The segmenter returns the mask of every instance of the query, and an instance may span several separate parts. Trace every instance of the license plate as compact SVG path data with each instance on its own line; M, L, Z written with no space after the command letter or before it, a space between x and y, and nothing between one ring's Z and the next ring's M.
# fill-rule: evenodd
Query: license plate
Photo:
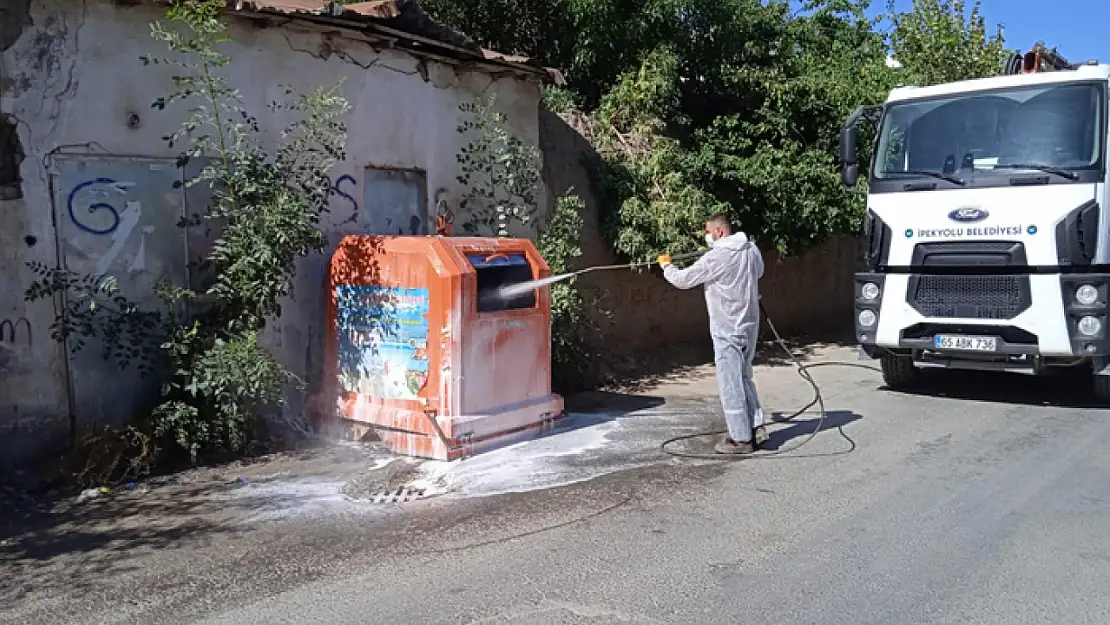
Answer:
M991 352L997 350L997 338L992 337L949 335L935 335L934 345L936 349Z

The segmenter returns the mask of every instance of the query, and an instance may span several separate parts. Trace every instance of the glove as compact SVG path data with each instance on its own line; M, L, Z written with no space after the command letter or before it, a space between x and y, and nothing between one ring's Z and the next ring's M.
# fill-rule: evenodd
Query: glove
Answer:
M672 257L667 254L663 254L658 257L657 261L660 267L663 268L672 264Z

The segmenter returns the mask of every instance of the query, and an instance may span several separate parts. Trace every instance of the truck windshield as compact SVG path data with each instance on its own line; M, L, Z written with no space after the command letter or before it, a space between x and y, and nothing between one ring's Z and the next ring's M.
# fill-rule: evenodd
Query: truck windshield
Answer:
M1078 180L1077 171L1101 171L1105 84L1096 83L1068 83L996 90L888 104L880 132L873 170L874 180L904 180L915 177L965 184L973 180L976 187L1009 184L1009 178L1022 170L1054 174L1054 181Z

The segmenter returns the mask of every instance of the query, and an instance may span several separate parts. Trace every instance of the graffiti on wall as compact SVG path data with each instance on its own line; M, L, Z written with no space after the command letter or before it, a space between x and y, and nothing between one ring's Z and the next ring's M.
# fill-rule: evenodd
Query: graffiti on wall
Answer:
M144 312L165 309L156 287L161 282L183 287L189 283L188 262L192 249L187 243L188 230L180 225L190 205L201 206L208 201L207 189L182 186L188 172L171 159L153 159L97 153L60 155L51 162L51 183L55 206L60 265L80 276L111 276L118 293ZM143 377L138 369L121 370L115 359L105 359L98 340L91 340L83 350L66 350L65 374L70 403L76 408L75 418L85 423L109 422L121 415L135 413L160 390L155 380ZM17 340L22 340L23 326L16 328Z
M120 227L122 218L118 209L108 201L108 194L126 195L127 189L136 186L131 182L122 182L106 177L99 177L81 182L73 187L67 196L67 210L72 223L82 231L97 235L105 235L112 234ZM77 210L84 194L90 194L91 198L84 210Z
M331 192L341 201L344 213L349 210L350 214L336 225L341 226L359 222L366 233L406 235L427 234L425 225L426 213L426 177L424 171L387 168L367 167L363 172L363 181L359 182L353 175L345 174L338 177L332 184ZM361 201L355 197L361 195ZM365 211L365 217L360 216Z
M353 187L357 187L357 182L355 178L348 174L344 174L336 179L332 185L332 191L335 195L344 200L349 205L350 215L347 219L340 223L340 225L356 222L360 209L357 199L347 190L354 191ZM351 185L345 188L344 185Z
M33 338L32 327L28 319L21 317L13 319L4 319L0 320L0 343L5 343L14 344L18 341L29 346L33 343Z
M127 227L125 214L111 200L110 195L126 195L128 189L137 186L132 182L123 182L107 177L99 177L78 183L69 192L66 205L69 218L75 226L84 232L97 235L109 235ZM331 186L332 193L343 200L351 215L343 223L353 222L357 219L360 208L358 201L354 195L358 182L351 174L344 174L335 179Z
M142 217L142 206L140 201L127 201L128 191L138 187L138 183L107 177L96 177L76 183L67 194L66 209L71 222L80 230L87 233L111 238L111 244L96 262L96 275L103 275L107 273L130 240ZM138 229L140 237L138 250L128 268L128 272L143 272L147 267L146 238L154 233L153 225ZM122 199L123 208L118 207Z
M109 235L123 226L124 217L121 210L106 197L109 193L125 195L128 189L137 185L132 182L122 182L108 177L100 177L81 182L71 189L67 198L67 212L73 224L83 232L99 235ZM355 195L358 182L351 174L344 174L335 179L331 186L332 193L343 200L351 215L344 223L356 221L360 207ZM82 198L86 195L90 195L87 205L83 205Z

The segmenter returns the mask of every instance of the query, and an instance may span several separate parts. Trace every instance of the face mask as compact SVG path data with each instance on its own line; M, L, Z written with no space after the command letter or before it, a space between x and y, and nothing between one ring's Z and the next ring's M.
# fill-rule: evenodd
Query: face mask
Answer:
M705 241L708 247L712 248L714 246L715 240L714 236L711 234L706 233L705 237Z

